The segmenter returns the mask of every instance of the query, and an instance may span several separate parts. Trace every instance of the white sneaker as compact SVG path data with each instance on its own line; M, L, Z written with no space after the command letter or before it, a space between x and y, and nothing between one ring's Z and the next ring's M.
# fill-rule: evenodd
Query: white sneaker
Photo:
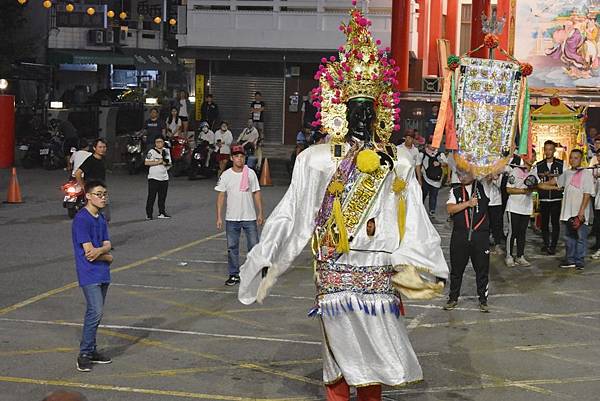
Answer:
M506 266L509 267L513 267L515 266L515 262L512 256L508 255L505 259Z
M524 258L524 256L522 256L515 259L515 263L520 266L525 266L523 267L531 266L531 263Z
M595 260L600 259L600 249L599 249L593 253L591 257L591 258Z

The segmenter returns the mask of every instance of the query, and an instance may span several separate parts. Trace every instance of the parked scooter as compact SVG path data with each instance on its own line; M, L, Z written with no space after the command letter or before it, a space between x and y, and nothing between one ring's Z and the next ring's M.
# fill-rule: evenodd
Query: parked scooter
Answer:
M24 138L18 143L18 151L24 152L21 161L21 165L26 169L30 169L42 165L42 158L40 154L41 143L44 141L40 134Z
M46 170L51 170L65 167L66 163L65 144L64 136L60 129L60 120L52 119L48 125L48 139L41 144L39 151L42 161L42 165Z
M70 178L61 188L64 193L63 203L63 207L67 209L68 217L72 219L76 215L79 210L85 206L85 197L84 188L81 187L74 178Z
M141 170L144 164L143 134L142 130L129 135L126 150L127 148L126 159L128 172L130 175L137 174Z
M188 172L188 178L191 180L196 179L198 175L207 178L209 178L217 175L218 168L214 151L212 151L211 146L206 140L199 139L197 145L192 152L192 155Z
M172 166L172 173L174 177L180 176L186 174L189 166L190 148L188 140L185 136L181 135L175 135L170 141L170 151Z

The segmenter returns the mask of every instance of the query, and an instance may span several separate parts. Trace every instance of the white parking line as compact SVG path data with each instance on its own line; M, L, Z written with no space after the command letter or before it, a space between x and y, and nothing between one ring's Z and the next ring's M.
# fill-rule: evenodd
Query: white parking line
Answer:
M269 337L247 336L210 333L193 331L154 328L150 327L131 326L102 324L98 327L107 329L139 331L176 334L222 338L276 342L309 345L321 346L321 341L310 341L294 340ZM48 321L24 319L0 318L0 321L48 325L78 327L83 327L81 323L57 321Z

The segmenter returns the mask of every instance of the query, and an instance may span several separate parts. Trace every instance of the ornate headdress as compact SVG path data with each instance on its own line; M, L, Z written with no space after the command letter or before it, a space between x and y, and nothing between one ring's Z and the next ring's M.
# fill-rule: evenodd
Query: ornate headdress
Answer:
M347 37L345 46L340 46L338 59L334 56L323 58L315 77L319 82L319 87L314 89L312 94L313 104L319 111L314 126L322 126L323 131L331 136L333 142L343 142L348 130L346 115L347 108L346 102L355 99L364 98L373 100L376 114L373 130L377 140L386 143L394 130L400 129L396 123L399 119L399 93L394 91L394 85L397 85L396 75L399 70L394 60L388 57L389 48L379 50L380 40L374 41L370 31L371 22L355 6L350 12L351 18L347 25L342 23L339 28Z

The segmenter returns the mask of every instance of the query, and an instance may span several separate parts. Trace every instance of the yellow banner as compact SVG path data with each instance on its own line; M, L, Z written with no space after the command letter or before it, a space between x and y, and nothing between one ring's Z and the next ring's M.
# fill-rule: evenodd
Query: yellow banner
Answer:
M201 107L204 100L204 75L200 74L196 74L195 83L195 117L196 121L201 121L202 119Z

